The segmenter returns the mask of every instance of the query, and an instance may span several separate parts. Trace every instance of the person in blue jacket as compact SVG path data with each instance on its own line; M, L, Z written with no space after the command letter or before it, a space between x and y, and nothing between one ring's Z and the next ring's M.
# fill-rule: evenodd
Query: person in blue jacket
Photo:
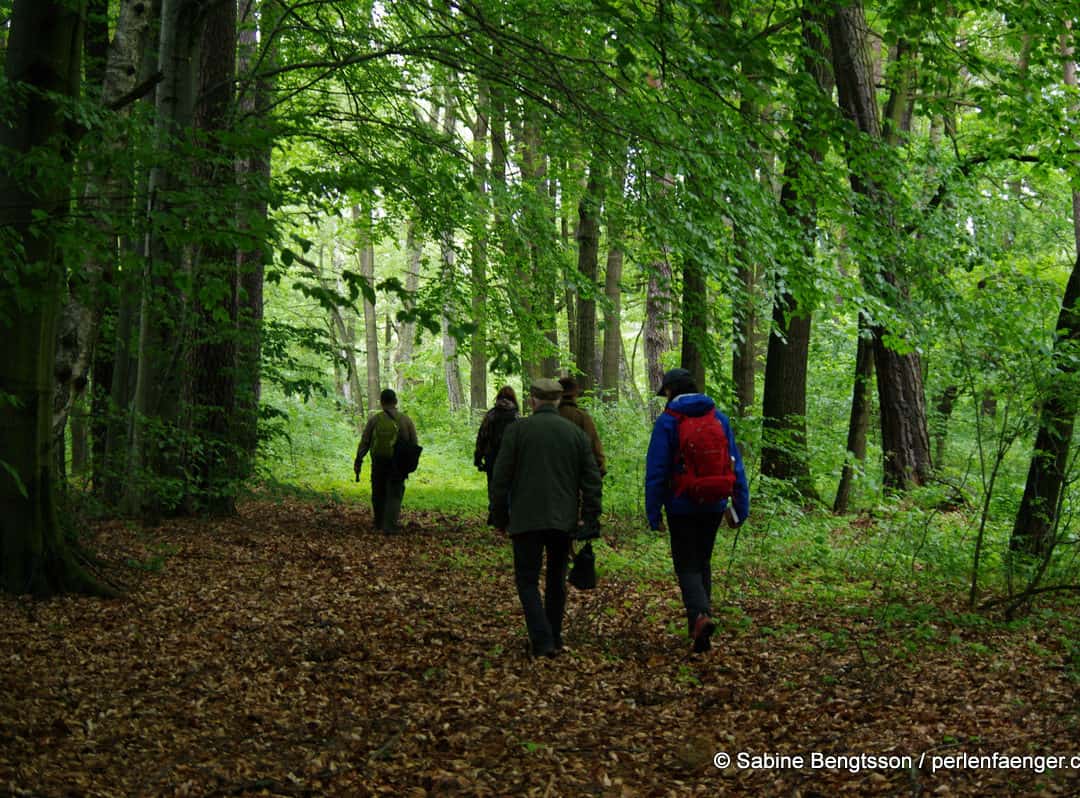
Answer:
M735 478L734 491L729 504L727 499L708 504L698 504L686 495L676 496L672 484L679 453L678 418L666 412L659 416L654 425L647 454L645 480L645 506L650 530L661 530L661 508L666 512L674 570L681 590L694 652L701 653L709 650L715 625L711 615L711 558L718 529L726 514L732 526L742 525L749 513L749 491L742 459L727 417L717 409L713 399L700 392L689 371L676 367L665 373L657 395L667 397L667 409L691 418L713 412L722 425L729 444Z

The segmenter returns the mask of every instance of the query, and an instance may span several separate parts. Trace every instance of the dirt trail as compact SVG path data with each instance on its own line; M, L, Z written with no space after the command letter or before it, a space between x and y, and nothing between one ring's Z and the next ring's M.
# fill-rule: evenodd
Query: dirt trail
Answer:
M609 575L597 591L571 594L566 654L557 660L533 662L524 655L524 632L503 541L454 517L406 514L406 533L388 540L372 534L366 507L291 502L247 504L236 520L174 522L149 532L114 523L97 529L94 544L108 559L139 562L129 596L119 602L70 597L40 603L0 596L0 796L237 795L897 795L1078 794L1080 777L1075 767L1037 774L1038 759L1014 770L960 756L1080 755L1080 693L1050 630L975 635L970 629L943 630L951 645L930 641L905 649L913 629L882 629L873 617L839 608L780 603L768 586L727 615L711 654L692 659L678 622L673 580L640 583ZM723 771L714 764L721 753L735 761Z

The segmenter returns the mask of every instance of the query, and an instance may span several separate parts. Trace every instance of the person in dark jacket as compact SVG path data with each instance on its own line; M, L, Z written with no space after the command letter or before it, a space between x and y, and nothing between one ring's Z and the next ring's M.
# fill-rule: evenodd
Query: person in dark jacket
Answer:
M711 636L716 626L711 616L711 558L717 532L725 513L733 526L743 524L749 511L749 491L741 456L727 417L717 409L714 400L700 392L687 369L677 368L665 373L658 394L667 398L667 408L683 416L698 417L713 412L721 424L728 441L735 479L734 489L730 503L725 499L709 504L698 504L686 495L676 496L672 484L678 465L679 443L678 418L665 411L655 421L647 453L645 481L645 505L650 530L660 530L662 509L666 513L674 569L679 583L694 651L699 653L709 650Z
M397 525L405 489L405 477L395 473L392 466L394 445L399 437L412 443L418 443L416 427L410 418L398 410L396 392L389 388L383 390L380 395L381 411L372 415L365 425L354 462L354 473L358 481L364 457L371 452L371 494L375 531L389 535L398 531Z
M492 473L506 428L518 419L520 415L518 403L514 389L509 385L501 387L497 394L494 405L485 415L478 430L474 452L474 464L477 469L484 472L487 480L488 502L488 524L493 526L491 490Z
M602 477L606 475L606 467L604 451L594 422L590 415L578 406L576 400L580 389L575 379L566 376L558 381L563 388L563 395L559 404L559 414L582 429L590 439L592 450Z
M494 527L510 535L513 547L515 581L528 632L530 652L534 656L554 657L562 648L561 632L566 598L566 577L571 538L578 530L579 506L584 525L581 538L598 537L601 507L602 481L586 433L559 416L556 409L563 390L557 381L545 378L534 381L529 391L533 415L507 427L495 465L492 483ZM539 591L539 577L545 552L547 556L544 598Z

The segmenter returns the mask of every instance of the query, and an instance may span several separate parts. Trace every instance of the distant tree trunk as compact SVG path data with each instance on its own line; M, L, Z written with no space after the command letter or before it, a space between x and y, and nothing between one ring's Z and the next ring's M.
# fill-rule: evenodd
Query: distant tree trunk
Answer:
M471 271L472 305L472 321L477 326L471 336L470 351L470 406L477 412L487 407L487 240L489 219L487 183L488 92L487 82L481 81L478 88L475 119L472 128L473 154L473 190L477 194L478 204L482 210L474 217L472 228Z
M443 367L448 396L449 406L452 412L461 409L465 404L458 363L458 352L457 341L450 328L450 318L451 306L449 298L444 305L444 312L441 319ZM454 279L456 254L450 241L444 238L441 243L444 285L450 286Z
M664 370L662 356L671 349L668 321L670 310L671 282L671 267L667 260L661 259L652 264L647 287L644 333L644 343L646 366L647 390L654 393L661 383Z
M763 441L760 470L766 476L791 481L802 495L817 501L818 495L810 472L806 425L806 391L811 323L813 308L801 306L786 286L778 292L773 304L773 324L769 339L763 397ZM823 160L824 152L807 138L799 136L793 140L785 163L780 206L798 229L799 240L792 249L792 271L811 272L813 268L814 244L817 231L816 200L810 192L800 192L800 181L804 179L804 167L812 168ZM803 19L803 36L806 49L803 69L813 78L821 97L806 98L796 113L795 131L811 131L820 106L832 95L832 77L827 65L828 49L818 34L820 22L808 16Z
M684 262L683 273L681 366L690 372L699 389L705 391L706 366L705 359L706 342L708 337L709 313L708 288L702 263L691 257Z
M867 437L870 424L872 400L871 383L874 376L874 350L866 318L860 312L857 342L856 362L845 460L833 508L835 513L841 514L847 512L855 470L855 462L865 462Z
M877 326L872 329L880 408L885 485L900 490L924 483L930 472L930 448L921 368L917 351L902 354L887 344L889 333L884 327ZM840 105L862 133L874 140L882 141L883 137L879 121L873 69L868 56L866 23L861 4L856 3L836 9L828 24ZM863 165L851 169L850 176L853 189L867 198L877 211L888 234L897 235L895 218L888 198ZM906 290L899 282L896 272L887 267L881 278L895 287L896 293L903 294Z
M9 85L24 85L28 90L9 97L5 124L0 126L0 147L9 155L0 160L0 226L7 231L7 240L17 247L8 256L8 279L16 280L22 301L15 303L15 291L0 292L0 382L6 394L0 408L0 588L7 593L44 595L70 591L110 593L81 567L59 526L56 513L53 419L55 342L64 276L59 264L56 236L68 209L73 154L63 143L65 120L56 97L71 98L78 96L85 3L57 3L48 0L15 0L11 15L5 74ZM28 176L8 167L24 158L44 154L64 166L65 175L40 170Z
M168 239L161 226L150 228L139 319L138 371L134 396L134 416L128 441L129 452L123 509L153 519L176 508L175 497L182 492L183 478L179 426L184 384L180 364L186 362L185 348L189 345L188 299L184 292L190 269L182 254ZM190 125L194 109L196 66L194 55L198 35L198 3L194 0L162 0L158 66L165 78L155 88L155 147L166 153L175 134ZM175 212L172 193L178 186L177 176L163 160L151 168L148 190L149 201L148 220L169 219Z
M274 85L272 79L258 78L241 98L240 110L254 119L263 136L237 164L238 176L247 189L248 203L240 211L239 227L249 235L249 241L237 254L240 291L238 314L238 383L236 425L236 435L241 457L240 478L247 478L252 474L258 443L258 420L261 395L261 356L264 276L267 248L268 197L271 174L271 152L273 141L266 133L272 130L272 111ZM263 72L277 64L277 41L273 35L280 13L273 2L259 2L258 23L251 12L252 2L242 3L242 24L239 36L238 70L247 75L259 62ZM257 57L259 33L266 47L260 61Z
M198 327L192 388L195 428L203 449L194 461L199 473L198 495L192 496L194 506L200 506L216 514L233 514L241 461L233 423L236 411L238 299L239 288L235 245L214 241L220 230L202 229L194 269L194 300ZM225 135L232 125L237 37L237 14L235 0L220 1L205 10L199 47L200 60L198 97L194 117L196 137L204 161L196 166L196 172L211 194L216 188L228 196L236 184L235 162Z
M62 448L65 426L74 401L86 391L105 303L104 285L113 282L118 254L113 246L93 242L85 248L81 266L73 271L68 282L68 292L61 314L56 356L57 390L54 400L53 427L58 446ZM87 77L105 107L111 106L133 89L140 76L139 66L148 42L152 19L151 6L140 0L127 0L120 5L115 39L109 48L107 20L102 16L104 9L92 7L87 33L88 44L93 42L94 52L87 52ZM84 180L82 203L100 243L114 240L117 221L127 215L132 190L129 174L86 159L81 167ZM129 146L131 142L115 141L108 144L113 151Z
M618 402L619 396L621 354L623 349L621 325L621 283L624 257L623 240L625 225L623 202L623 186L626 174L625 161L621 161L612 172L612 190L605 205L607 210L607 238L608 248L605 272L605 294L607 301L604 310L603 358L601 371L603 400L607 402Z
M365 295L363 299L366 363L366 375L368 406L372 408L378 407L381 389L378 335L378 322L374 303ZM358 238L359 273L373 292L375 287L374 254L374 243L372 239L372 222L370 209L353 206L352 211L353 220Z
M944 460L948 427L959 390L957 385L949 385L936 397L935 408L937 415L933 425L933 433L935 446L934 467L940 470Z
M412 313L415 303L415 296L419 286L420 267L422 255L422 243L417 240L416 231L416 220L410 217L406 226L406 296L403 301L403 309L406 314ZM411 363L416 330L415 320L407 318L401 322L398 339L398 347L394 360L396 376L396 389L403 392L410 383L406 378L404 371L406 366Z
M736 287L733 293L732 316L732 377L735 395L735 415L744 418L755 404L756 349L757 323L756 299L758 275L750 248L750 236L746 235L741 225L736 223L733 229L733 252L736 268ZM759 114L757 103L744 97L740 106L740 113L749 125L754 125ZM758 167L756 161L750 161L747 165L752 169ZM757 148L752 146L750 151L757 156Z
M1077 369L1075 353L1080 340L1080 190L1072 192L1072 211L1076 260L1066 288L1056 326L1053 349L1054 367L1062 376L1054 381L1054 390L1044 399L1040 412L1040 421L1022 500L1015 520L1010 542L1011 549L1042 557L1048 557L1055 545L1055 533L1077 410L1077 398L1074 386ZM1076 91L1077 79L1071 25L1066 23L1067 33L1062 39L1065 84Z
M577 234L578 246L578 268L582 282L586 283L586 293L579 298L577 340L574 356L579 375L580 392L593 392L596 382L595 368L596 342L596 296L598 277L600 222L599 218L603 197L603 175L599 163L595 162L590 168L586 189L579 203Z

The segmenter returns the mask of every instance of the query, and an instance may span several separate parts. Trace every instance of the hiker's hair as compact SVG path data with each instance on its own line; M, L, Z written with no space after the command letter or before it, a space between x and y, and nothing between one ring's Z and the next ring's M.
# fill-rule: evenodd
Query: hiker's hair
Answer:
M509 385L506 385L500 388L496 396L496 402L500 399L509 399L516 406L519 404L513 387Z

